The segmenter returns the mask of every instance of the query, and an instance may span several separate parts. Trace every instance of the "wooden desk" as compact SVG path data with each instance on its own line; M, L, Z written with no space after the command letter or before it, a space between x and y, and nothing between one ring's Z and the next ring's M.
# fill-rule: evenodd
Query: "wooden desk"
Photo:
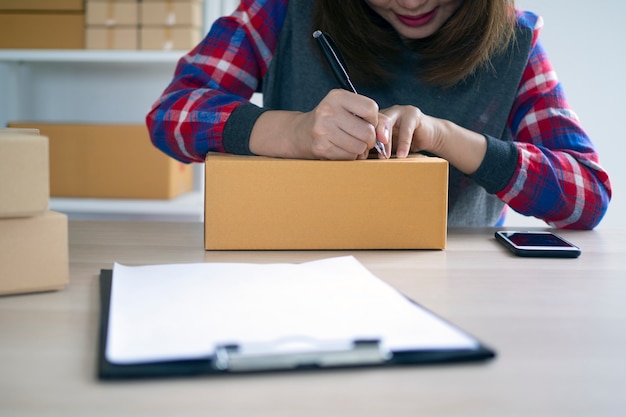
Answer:
M526 416L626 416L626 231L559 232L584 250L580 259L523 259L512 256L495 242L492 229L451 230L446 251L280 252L204 252L202 224L70 221L71 286L59 292L0 297L0 416L14 417L31 416L233 416L324 416ZM353 253L372 272L423 305L466 330L497 350L499 357L485 364L322 371L309 373L287 373L219 378L212 377L104 383L95 378L96 349L99 311L98 276L100 268L111 268L114 261L129 264L226 261L231 262L299 262Z

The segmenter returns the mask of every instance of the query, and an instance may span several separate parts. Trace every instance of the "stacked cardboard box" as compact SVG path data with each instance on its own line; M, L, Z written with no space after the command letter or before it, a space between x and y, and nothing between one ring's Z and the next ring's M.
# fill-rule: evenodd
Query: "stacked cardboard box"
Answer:
M140 20L141 24L140 41L142 50L187 50L193 48L202 38L202 0L143 0L140 4Z
M192 48L201 40L203 23L202 6L202 0L86 0L86 49L162 50L187 50Z
M48 139L32 130L0 129L0 294L10 294L56 290L64 287L69 281L68 241L67 219L65 215L48 210L49 194Z
M0 49L84 49L84 35L85 17L83 0L0 0Z
M85 43L87 49L104 49L127 50L135 50L139 49L139 0L87 0L86 5L86 38Z
M124 198L129 199L170 199L191 190L193 185L193 166L179 162L160 152L151 144L146 126L142 124L119 125L113 124L67 124L59 123L11 122L9 127L37 129L50 138L50 193L54 197Z

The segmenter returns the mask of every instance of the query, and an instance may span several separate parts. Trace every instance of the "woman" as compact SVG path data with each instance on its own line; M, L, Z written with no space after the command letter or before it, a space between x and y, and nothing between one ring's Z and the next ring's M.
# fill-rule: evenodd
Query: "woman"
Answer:
M507 204L520 213L537 217L556 227L590 229L597 225L605 213L612 193L607 173L600 167L595 149L566 102L559 83L538 40L541 20L533 14L516 12L512 1L490 0L243 0L234 15L217 20L205 40L179 61L173 81L146 117L154 145L181 161L203 161L208 151L293 158L328 159L365 159L378 140L399 159L420 150L449 160L450 166L448 225L490 226L501 222ZM316 28L331 34L342 52L360 95L337 89L337 84L316 49L311 34ZM255 90L263 92L263 109L248 102Z

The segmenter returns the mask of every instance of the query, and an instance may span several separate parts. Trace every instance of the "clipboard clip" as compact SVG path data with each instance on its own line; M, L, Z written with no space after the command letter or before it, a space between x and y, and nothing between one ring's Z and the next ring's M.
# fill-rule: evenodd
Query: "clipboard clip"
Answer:
M319 367L323 368L372 365L381 364L388 360L391 356L390 352L383 349L379 340L357 340L352 342L345 343L325 344L316 348L285 350L270 344L243 347L235 344L218 346L215 351L214 365L219 371L240 372L275 370L284 370L300 368Z

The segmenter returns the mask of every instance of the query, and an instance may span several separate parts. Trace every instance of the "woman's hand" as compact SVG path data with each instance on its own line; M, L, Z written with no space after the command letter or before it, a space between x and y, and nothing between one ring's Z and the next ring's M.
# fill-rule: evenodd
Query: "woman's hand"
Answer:
M437 142L440 141L441 133L436 119L428 117L422 113L420 109L416 107L407 105L403 106L397 105L380 111L383 116L379 117L379 124L376 128L380 135L386 131L391 131L392 135L390 150L395 153L397 158L405 158L410 152L427 151L433 152L437 147Z
M376 127L379 123L379 107L373 99L344 90L335 89L330 92L311 112L268 111L261 115L254 126L250 140L250 150L254 153L260 155L310 159L350 160L367 158L369 152L375 145L377 139L384 144L389 143L388 135L378 134Z
M395 151L396 157L404 158L411 152L426 151L444 158L463 173L471 174L478 169L484 158L487 145L486 138L482 135L459 126L449 121L425 115L417 107L396 105L381 111L378 119L377 134L380 138L389 130L392 134L392 139L386 143L388 151Z

